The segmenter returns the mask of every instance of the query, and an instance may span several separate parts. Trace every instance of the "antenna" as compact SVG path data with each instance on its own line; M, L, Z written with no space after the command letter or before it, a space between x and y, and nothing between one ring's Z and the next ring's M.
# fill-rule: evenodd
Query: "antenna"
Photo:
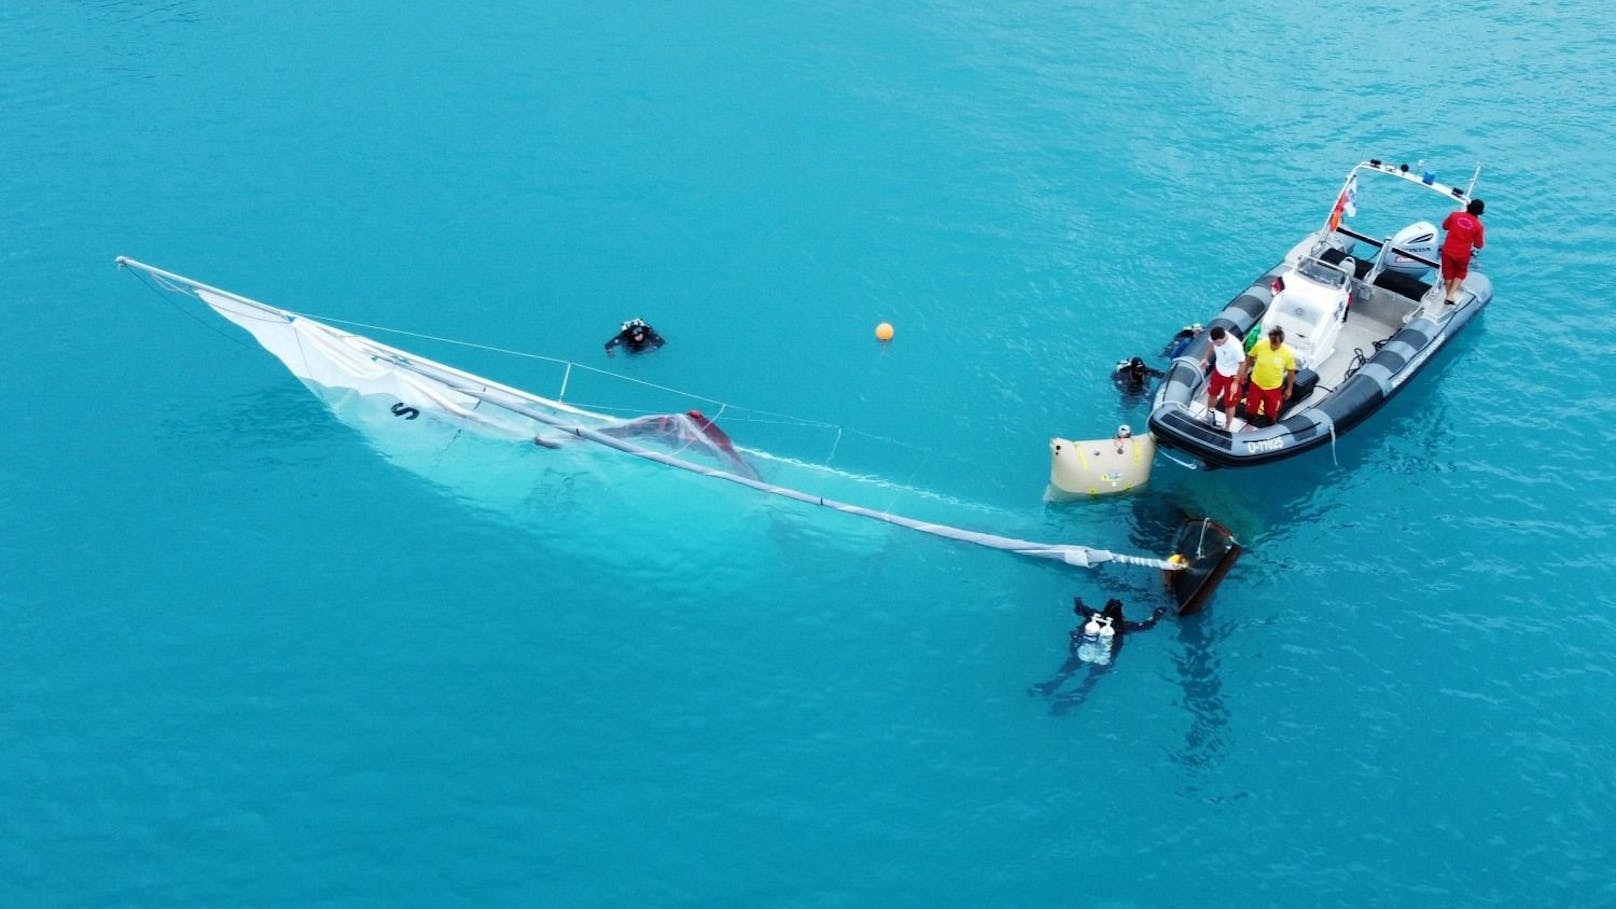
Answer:
M1468 199L1472 194L1483 165L1479 160L1465 193Z

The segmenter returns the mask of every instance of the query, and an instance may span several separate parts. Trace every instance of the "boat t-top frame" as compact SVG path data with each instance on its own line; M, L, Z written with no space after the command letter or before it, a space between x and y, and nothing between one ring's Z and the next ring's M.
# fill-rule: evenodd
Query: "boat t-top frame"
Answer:
M1437 182L1433 172L1420 166L1412 168L1406 163L1393 165L1378 159L1370 159L1354 166L1344 180L1333 207L1320 232L1320 240L1313 250L1314 256L1322 252L1332 231L1370 245L1379 250L1364 280L1371 282L1385 269L1388 253L1395 253L1432 268L1440 268L1440 263L1416 252L1392 245L1391 238L1378 239L1355 230L1342 222L1344 208L1348 206L1359 172L1381 173L1419 187L1456 202L1460 209L1467 207L1483 166L1479 161L1465 189Z

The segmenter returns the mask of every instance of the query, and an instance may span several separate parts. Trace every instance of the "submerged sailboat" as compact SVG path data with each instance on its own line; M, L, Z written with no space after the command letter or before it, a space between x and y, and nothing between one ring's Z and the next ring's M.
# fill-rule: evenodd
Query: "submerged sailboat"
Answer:
M1085 568L1111 563L1159 569L1183 612L1200 606L1241 549L1229 531L1209 519L1190 520L1180 532L1181 550L1165 558L1131 555L1081 545L1042 543L964 529L852 504L769 482L752 464L748 454L700 410L621 419L565 402L570 363L557 398L542 397L289 311L121 256L116 263L166 291L190 295L247 332L322 398L337 390L377 400L405 423L430 416L501 438L553 448L575 439L590 442L631 456L783 498L948 539Z

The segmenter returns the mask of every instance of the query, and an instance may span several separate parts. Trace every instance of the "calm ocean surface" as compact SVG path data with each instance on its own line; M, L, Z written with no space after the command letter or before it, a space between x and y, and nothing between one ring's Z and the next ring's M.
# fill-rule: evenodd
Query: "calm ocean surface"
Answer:
M0 185L4 384L11 417L0 473L0 906L1616 906L1616 622L1611 365L1616 11L1599 3L1362 4L1328 13L1281 2L1114 4L1053 2L448 4L14 0L0 8ZM598 348L624 318L645 316L671 340L659 354L609 365L642 380L848 429L834 464L873 477L859 503L1001 533L1159 555L1178 511L1213 515L1249 547L1206 613L1138 636L1082 706L1060 717L1025 691L1064 660L1072 597L1123 597L1138 618L1163 601L1151 571L1051 567L772 500L599 452L548 453L471 437L435 447L340 421L246 335L185 298L157 296L112 265L121 253L291 309L605 365ZM1348 167L1369 156L1426 162L1459 184L1480 159L1496 302L1407 392L1329 451L1256 472L1193 473L1164 460L1138 496L1046 507L1048 436L1096 436L1145 415L1116 399L1108 368L1210 315L1323 218ZM557 379L528 361L430 350L543 394ZM768 424L734 423L736 440L824 460L835 431L790 441ZM898 329L886 350L870 334L883 319Z

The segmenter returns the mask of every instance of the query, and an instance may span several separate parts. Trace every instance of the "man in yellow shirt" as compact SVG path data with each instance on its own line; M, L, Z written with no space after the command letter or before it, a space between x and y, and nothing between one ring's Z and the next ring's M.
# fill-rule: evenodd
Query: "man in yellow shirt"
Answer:
M1244 382L1249 374L1250 386L1246 401L1246 420L1254 425L1259 415L1266 415L1270 424L1277 420L1283 402L1292 396L1296 369L1294 353L1284 342L1284 331L1277 326L1269 330L1266 343L1260 342L1253 347L1241 368L1240 381Z

